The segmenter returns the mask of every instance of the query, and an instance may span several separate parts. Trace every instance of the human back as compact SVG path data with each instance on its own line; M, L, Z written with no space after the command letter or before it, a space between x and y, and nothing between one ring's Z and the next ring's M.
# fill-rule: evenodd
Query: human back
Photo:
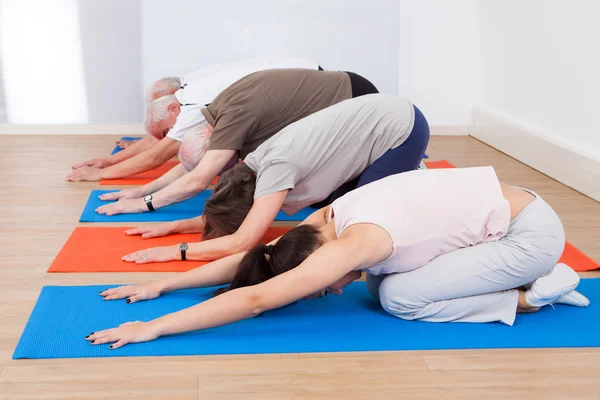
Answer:
M266 140L288 125L309 115L353 96L349 75L344 72L319 71L304 69L276 69L257 72L246 76L234 83L216 97L202 112L207 120L215 129L209 150L226 148L238 150L242 159Z
M358 176L370 165L387 151L401 145L408 136L414 123L414 108L407 99L391 95L371 94L344 101L294 123L286 127L246 157L245 162L257 175L255 198L265 195L277 190L291 189L282 208L284 212L292 214L303 208L322 200L344 183Z
M341 236L350 226L366 223L378 225L387 231L393 241L394 251L390 259L369 268L369 273L376 275L410 271L426 264L437 256L462 248L499 239L506 234L510 220L510 204L504 197L499 181L492 166L469 168L413 171L390 176L357 189L334 201L330 212L334 217L337 237Z

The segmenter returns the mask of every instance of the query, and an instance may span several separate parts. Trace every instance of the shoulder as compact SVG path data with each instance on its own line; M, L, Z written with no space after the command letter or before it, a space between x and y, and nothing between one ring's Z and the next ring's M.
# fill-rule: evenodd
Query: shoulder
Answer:
M372 223L357 223L351 225L342 231L338 239L347 244L358 258L363 259L364 263L371 265L384 261L392 254L394 245L390 235L383 227Z

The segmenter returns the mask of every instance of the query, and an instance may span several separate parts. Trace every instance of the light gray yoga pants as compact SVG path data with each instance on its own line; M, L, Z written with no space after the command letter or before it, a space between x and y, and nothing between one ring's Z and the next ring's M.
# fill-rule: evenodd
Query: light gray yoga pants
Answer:
M410 272L376 276L367 274L367 286L371 294L379 298L384 309L391 314L403 319L436 322L500 322L510 325L514 324L518 300L517 288L542 276L554 267L563 252L565 237L563 227L558 216L547 203L533 192L528 192L536 196L535 200L527 206L511 221L507 234L499 240L456 250L433 259L429 264Z

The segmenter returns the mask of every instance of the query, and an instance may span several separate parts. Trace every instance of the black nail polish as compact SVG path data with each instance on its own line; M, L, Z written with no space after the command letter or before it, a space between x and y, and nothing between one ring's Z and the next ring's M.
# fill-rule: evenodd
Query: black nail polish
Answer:
M95 344L95 340L94 340L89 343L94 344Z
M92 335L96 332L91 332L90 335Z
M126 303L128 303L128 305L131 301L131 299L126 299Z
M111 349L112 351L113 347L112 345L108 347L110 348L108 349Z
M85 335L85 339L89 338L90 335L86 336Z

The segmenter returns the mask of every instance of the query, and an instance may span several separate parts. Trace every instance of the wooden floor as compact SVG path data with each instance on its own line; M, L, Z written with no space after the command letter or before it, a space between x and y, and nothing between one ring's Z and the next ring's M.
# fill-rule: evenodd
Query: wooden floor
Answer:
M157 273L129 274L45 274L46 270L75 226L90 190L98 186L94 183L68 183L63 180L75 162L107 154L113 146L111 136L2 136L0 150L0 399L169 399L173 400L204 399L415 399L600 399L600 349L561 349L438 351L231 356L34 360L11 361L11 356L42 286L120 283L131 283L153 280L162 275ZM432 159L447 159L459 166L493 165L503 181L535 190L551 204L562 218L569 241L600 262L600 204L560 184L471 138L465 137L432 137L428 153ZM398 340L411 340L400 335ZM597 272L586 275L600 276Z

